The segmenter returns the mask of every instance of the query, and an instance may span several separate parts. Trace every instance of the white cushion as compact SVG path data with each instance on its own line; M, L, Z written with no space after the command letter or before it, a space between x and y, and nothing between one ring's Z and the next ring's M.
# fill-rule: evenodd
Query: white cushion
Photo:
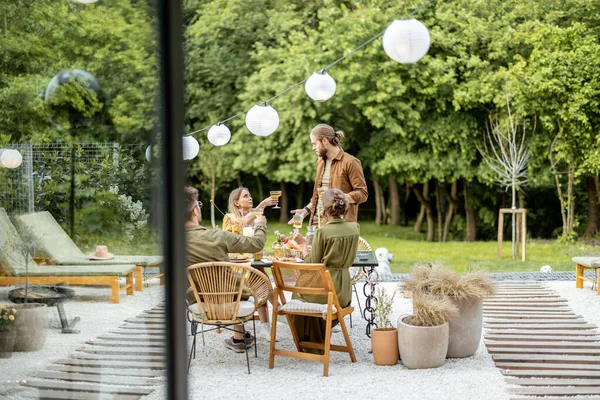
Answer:
M321 313L325 319L327 312L327 304L305 302L297 299L293 299L288 301L285 305L280 305L279 310L291 313ZM332 305L332 312L333 314L337 313L336 305Z
M248 301L240 301L240 304L238 310L237 318L241 318L246 317L253 314L255 310L255 303ZM188 306L189 311L196 315L202 315L198 303L195 303ZM232 311L235 306L235 303L226 303L231 307ZM207 307L205 303L201 303L206 310Z

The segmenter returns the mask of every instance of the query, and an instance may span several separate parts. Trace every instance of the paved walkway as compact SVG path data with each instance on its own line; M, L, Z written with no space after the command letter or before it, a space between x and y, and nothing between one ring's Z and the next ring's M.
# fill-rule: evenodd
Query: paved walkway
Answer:
M533 399L533 397L548 400L564 396L587 396L585 397L568 397L568 399L599 399L586 397L592 395L600 395L600 335L595 325L588 323L572 311L566 300L543 284L533 283L502 282L498 284L496 295L484 301L485 344L497 367L501 369L507 383L516 386L507 390L513 396L510 400Z
M164 305L160 305L128 320L116 329L87 342L68 358L54 361L22 384L30 388L19 395L27 397L49 399L109 399L132 400L138 399L153 392L156 387L163 384L166 367L165 362Z
M538 272L518 272L496 273L487 274L495 281L531 281L535 282L550 281L571 281L575 282L575 271L559 271L557 272L544 273ZM380 275L380 281L385 282L398 282L408 278L409 274L407 273L399 273L397 274L384 274Z

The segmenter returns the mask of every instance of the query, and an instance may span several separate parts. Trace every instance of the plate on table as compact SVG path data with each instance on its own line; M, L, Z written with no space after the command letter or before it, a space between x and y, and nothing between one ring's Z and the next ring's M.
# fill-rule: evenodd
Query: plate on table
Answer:
M230 262L235 263L244 263L251 262L251 259L247 257L248 258L236 258L230 259Z

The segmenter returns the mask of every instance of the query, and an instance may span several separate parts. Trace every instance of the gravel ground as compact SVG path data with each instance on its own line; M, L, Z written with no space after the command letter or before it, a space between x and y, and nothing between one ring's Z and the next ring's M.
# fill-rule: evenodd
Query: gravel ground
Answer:
M396 399L400 396L404 399L508 399L507 385L482 344L473 358L449 360L440 368L428 370L408 370L401 363L392 367L375 367L370 352L370 341L365 334L365 322L361 320L357 309L353 315L354 327L350 329L351 338L358 360L354 365L346 354L332 353L328 379L322 376L322 364L277 356L274 370L268 370L268 342L258 340L258 358L250 357L251 374L247 375L245 355L226 350L222 342L229 335L212 332L205 334L206 346L202 346L200 335L196 359L192 363L188 380L190 398L226 399L239 395L246 399L312 398L321 399L334 397ZM82 333L70 335L60 333L60 324L55 308L49 311L51 326L45 346L40 351L29 353L14 353L11 359L0 359L1 383L0 398L20 399L24 389L18 382L29 378L56 359L67 357L89 339L94 338L121 324L123 320L155 306L164 299L163 288L153 283L132 297L122 296L121 304L111 304L108 289L76 287L77 298L64 306L69 317L80 316L82 320L77 327ZM585 290L575 289L574 281L545 283L569 300L569 305L589 322L600 325L600 298L587 282ZM396 295L393 320L411 311L411 300ZM279 345L292 350L292 340L287 325L278 323ZM145 399L164 399L165 386L160 386ZM6 301L7 287L0 290L0 304ZM341 343L341 333L333 333L333 342ZM381 284L392 290L397 283L388 282Z

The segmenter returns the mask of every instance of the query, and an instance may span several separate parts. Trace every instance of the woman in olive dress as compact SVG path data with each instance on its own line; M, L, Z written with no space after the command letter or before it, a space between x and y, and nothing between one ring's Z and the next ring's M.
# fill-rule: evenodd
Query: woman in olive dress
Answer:
M328 189L323 194L323 217L324 225L315 232L310 253L303 237L299 233L293 238L301 248L305 256L305 263L324 263L331 276L341 307L350 305L352 297L351 277L348 268L353 264L357 251L359 235L359 225L354 222L348 222L343 219L347 207L347 203L343 192L338 189ZM323 318L299 316L294 315L293 319L300 341L309 341L319 343L324 343L326 328ZM304 295L294 294L293 298L309 302L327 304L327 295ZM333 320L333 326L337 325L339 321ZM319 350L304 349L311 352Z

